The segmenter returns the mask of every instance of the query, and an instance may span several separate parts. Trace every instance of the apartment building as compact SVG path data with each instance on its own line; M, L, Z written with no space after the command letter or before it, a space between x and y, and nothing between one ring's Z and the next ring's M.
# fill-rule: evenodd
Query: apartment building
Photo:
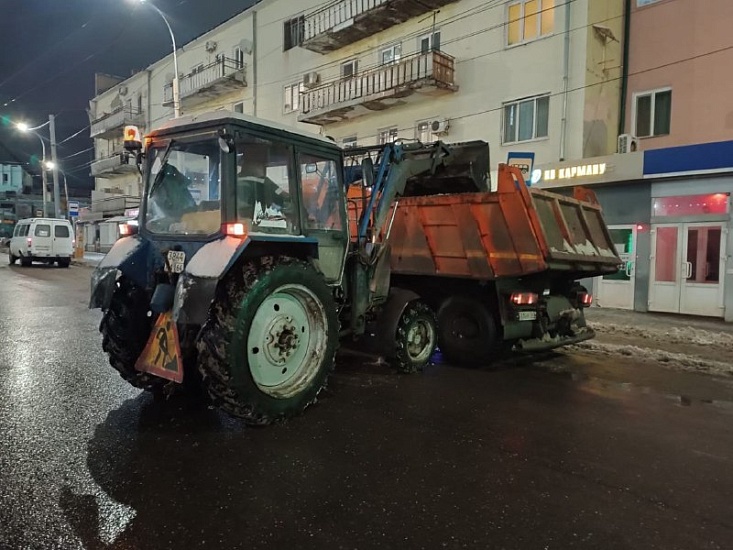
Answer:
M327 135L346 145L383 143L397 139L443 140L451 142L482 138L491 144L492 165L505 161L509 152L531 152L539 163L615 152L619 112L623 17L623 1L501 0L342 0L337 2L264 0L185 45L178 53L182 114L218 109L230 109ZM120 149L122 126L132 122L150 128L172 116L173 55L168 55L142 72L100 91L91 102L97 159L92 168L99 190L132 195L139 192L134 167Z
M624 100L618 147L622 154L586 159L581 163L540 165L541 174L568 174L575 169L573 178L542 179L538 184L550 188L579 184L594 186L619 251L626 262L626 270L594 282L594 293L601 306L720 317L733 322L733 236L729 202L733 187L733 116L730 105L731 79L719 70L733 63L733 40L721 22L733 21L733 3L726 0L713 0L703 3L692 0L633 0L628 21L627 72L622 76ZM590 174L585 166L603 166L603 174Z

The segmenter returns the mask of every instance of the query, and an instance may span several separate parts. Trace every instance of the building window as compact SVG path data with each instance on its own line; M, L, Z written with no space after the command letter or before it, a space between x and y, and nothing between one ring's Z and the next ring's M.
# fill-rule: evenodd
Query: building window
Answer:
M503 143L512 143L548 137L549 103L549 95L544 95L503 104Z
M380 62L382 65L394 63L398 62L401 57L401 43L397 43L387 48L380 50Z
M304 38L305 24L305 16L300 16L284 22L283 50L287 51L302 44Z
M300 109L300 94L304 92L304 85L302 82L284 87L284 108L283 106L284 113L289 113L297 111Z
M8 183L9 179L9 175L7 173L3 173L2 175L2 179L3 183Z
M357 70L358 64L357 60L351 60L341 64L341 76L344 78L351 78L356 74Z
M662 89L635 95L635 135L638 137L652 137L670 134L671 118L671 101L672 91L669 89Z
M530 41L552 33L554 29L555 0L521 0L521 1L510 4L507 11L508 20L507 27L507 44L511 45Z
M416 139L423 144L432 143L437 140L431 129L432 123L432 119L430 120L418 121L416 127Z
M244 113L244 102L238 102L233 105L233 111L236 113Z
M398 127L393 127L380 130L378 134L378 144L383 145L394 142L398 136Z
M351 136L343 139L342 143L342 147L345 149L349 148L353 148L357 146L357 136Z
M427 52L432 51L440 51L440 31L436 31L432 33L422 36L418 40L418 49L421 54L429 53Z
M235 47L234 50L234 59L236 66L237 69L240 69L244 67L244 51L239 47Z

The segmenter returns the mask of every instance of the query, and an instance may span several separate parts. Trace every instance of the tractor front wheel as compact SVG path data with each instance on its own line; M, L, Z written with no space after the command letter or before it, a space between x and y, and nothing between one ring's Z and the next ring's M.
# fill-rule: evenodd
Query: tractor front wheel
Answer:
M149 299L145 291L124 277L120 277L109 306L104 313L99 329L103 337L102 348L108 355L111 366L128 382L135 387L159 393L169 381L135 370L135 363L142 352L152 329L152 318L148 315L149 307Z
M322 275L307 263L290 258L265 257L248 261L231 272L221 283L208 320L203 327L198 340L199 363L203 380L213 401L228 413L242 418L249 424L262 425L299 414L317 398L333 368L339 330L337 310L332 291L326 284Z

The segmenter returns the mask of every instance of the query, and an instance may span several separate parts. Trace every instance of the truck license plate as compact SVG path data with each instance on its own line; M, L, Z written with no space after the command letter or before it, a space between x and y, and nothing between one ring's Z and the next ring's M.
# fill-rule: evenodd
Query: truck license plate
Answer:
M535 311L520 311L518 314L518 320L521 321L532 321L536 320L537 316L537 312Z
M175 273L182 273L184 269L185 252L181 251L174 251L172 250L167 252L167 261L170 272Z

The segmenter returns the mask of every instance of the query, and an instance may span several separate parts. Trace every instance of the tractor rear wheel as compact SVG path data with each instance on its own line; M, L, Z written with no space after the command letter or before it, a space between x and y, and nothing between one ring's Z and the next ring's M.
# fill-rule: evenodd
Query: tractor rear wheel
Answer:
M406 305L398 324L395 342L396 346L394 355L390 359L390 364L399 371L405 373L412 373L421 371L429 361L437 345L437 335L438 331L436 315L430 307L418 300L414 300Z
M201 373L210 396L216 404L230 414L243 418L249 425L264 425L299 414L316 400L334 366L334 358L338 343L339 326L336 306L332 291L326 284L322 275L307 263L290 258L265 257L250 260L232 271L221 283L207 321L203 327L197 343Z
M152 328L152 317L148 316L149 306L149 299L145 291L124 277L120 277L108 308L104 313L99 329L103 337L102 348L108 354L110 365L128 382L135 387L154 392L160 392L168 382L164 379L135 370L135 364L146 344Z

